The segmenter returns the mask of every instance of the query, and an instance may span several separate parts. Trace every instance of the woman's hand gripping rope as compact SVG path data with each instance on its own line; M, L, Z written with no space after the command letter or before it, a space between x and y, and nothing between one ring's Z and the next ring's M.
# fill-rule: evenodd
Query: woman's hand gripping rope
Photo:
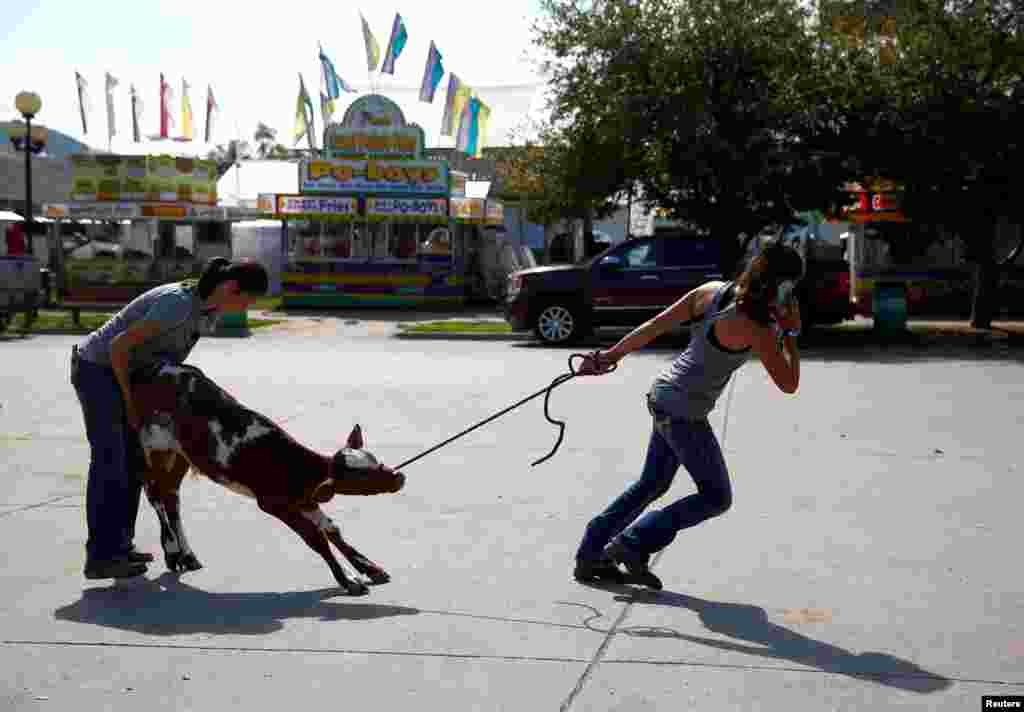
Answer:
M545 418L560 429L555 445L549 454L532 463L533 467L551 458L558 450L563 439L565 427L564 421L555 420L549 414L549 401L551 392L556 386L578 376L601 375L615 371L618 365L598 350L588 354L571 354L568 360L569 373L557 377L546 390L544 409ZM574 359L580 359L581 363L578 370L574 364Z

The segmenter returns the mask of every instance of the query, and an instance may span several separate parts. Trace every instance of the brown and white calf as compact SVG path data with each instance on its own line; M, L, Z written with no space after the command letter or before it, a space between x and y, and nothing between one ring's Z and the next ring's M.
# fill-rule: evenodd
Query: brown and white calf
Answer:
M189 468L236 492L255 499L259 507L291 528L324 559L338 583L351 595L366 594L366 583L348 576L330 549L332 543L371 584L385 583L391 579L386 572L343 540L339 528L319 507L337 495L366 495L398 492L404 485L404 476L380 464L365 448L360 425L354 426L345 447L328 457L303 446L267 418L243 406L192 366L164 366L133 384L133 395L142 423L138 437L145 463L143 477L146 494L159 518L163 551L168 569L179 573L203 568L185 536L180 513L179 487Z

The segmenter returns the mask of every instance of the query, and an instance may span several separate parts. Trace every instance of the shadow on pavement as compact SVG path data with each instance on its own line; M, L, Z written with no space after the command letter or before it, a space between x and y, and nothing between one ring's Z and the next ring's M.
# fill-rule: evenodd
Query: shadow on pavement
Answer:
M166 636L202 633L221 635L262 635L282 630L285 619L314 618L324 622L347 620L367 620L420 613L416 608L360 602L337 602L324 600L345 595L339 587L292 592L211 593L186 585L174 574L166 573L155 579L133 580L107 587L86 589L79 601L57 609L54 614L56 619L104 626L149 635Z
M668 628L635 626L617 629L615 633L638 637L677 639L731 652L737 652L814 667L824 672L849 676L912 692L927 694L945 690L953 684L952 680L927 671L912 663L887 653L873 652L855 653L831 644L811 638L771 622L763 608L754 605L711 601L675 592L628 589L628 593L614 596L616 601L632 604L660 605L687 609L697 614L703 624L710 632L742 642L735 642L702 636L685 634Z

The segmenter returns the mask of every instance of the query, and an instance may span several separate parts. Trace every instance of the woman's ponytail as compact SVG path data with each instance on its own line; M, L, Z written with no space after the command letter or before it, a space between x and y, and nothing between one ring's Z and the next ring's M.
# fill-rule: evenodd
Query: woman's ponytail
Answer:
M209 297L217 286L224 280L222 274L231 264L225 257L214 257L208 261L200 277L198 284L198 291L201 298L205 299Z

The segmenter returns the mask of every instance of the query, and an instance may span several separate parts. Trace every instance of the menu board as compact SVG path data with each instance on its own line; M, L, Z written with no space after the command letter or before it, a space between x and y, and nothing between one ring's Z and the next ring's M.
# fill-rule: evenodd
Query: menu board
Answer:
M173 202L203 205L215 205L217 200L216 188L217 174L215 161L168 156L132 156L101 154L76 154L69 158L72 176L71 200L78 202L121 202L140 201Z

